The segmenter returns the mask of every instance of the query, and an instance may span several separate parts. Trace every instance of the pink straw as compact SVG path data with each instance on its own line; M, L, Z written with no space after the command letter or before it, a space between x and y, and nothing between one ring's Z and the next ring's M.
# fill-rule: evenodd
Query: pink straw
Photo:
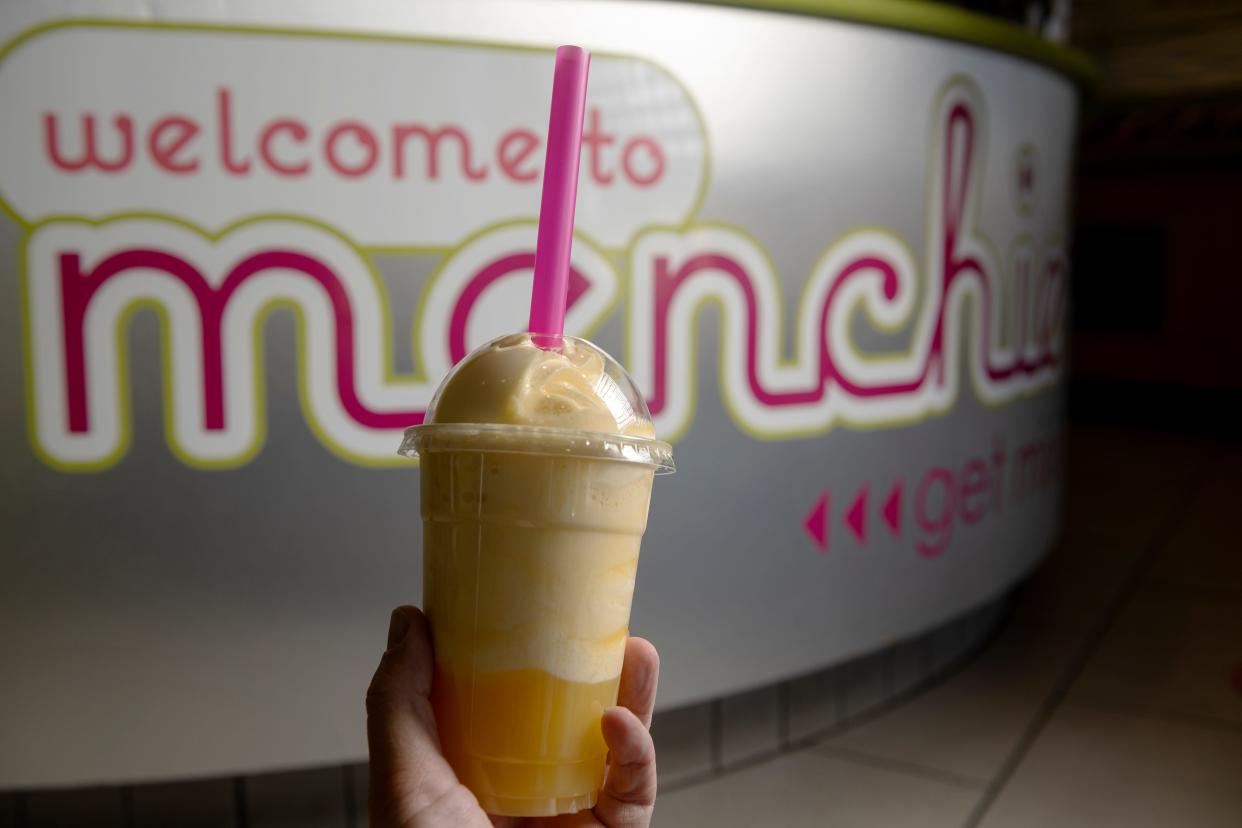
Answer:
M535 261L529 328L536 345L546 349L558 347L563 336L578 178L590 54L578 46L562 46L557 49Z

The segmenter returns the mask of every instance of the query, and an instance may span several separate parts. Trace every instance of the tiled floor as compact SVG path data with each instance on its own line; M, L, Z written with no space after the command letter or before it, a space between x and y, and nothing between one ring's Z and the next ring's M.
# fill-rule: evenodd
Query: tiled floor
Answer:
M1242 549L1235 527L1242 499L1242 446L1175 436L1076 428L1072 436L1066 539L1023 591L997 639L972 663L936 686L854 729L661 795L655 823L661 828L704 825L949 826L1000 828L1087 826L1242 826ZM862 673L835 680L864 682Z
M817 826L847 828L960 826L977 796L973 788L952 785L925 776L847 760L809 750L787 754L740 772L720 777L661 798L656 811L656 826Z

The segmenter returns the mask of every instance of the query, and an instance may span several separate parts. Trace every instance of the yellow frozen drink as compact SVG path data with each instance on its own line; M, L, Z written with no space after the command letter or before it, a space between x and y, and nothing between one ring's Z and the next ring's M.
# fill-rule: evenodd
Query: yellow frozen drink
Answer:
M442 748L457 774L489 813L522 816L570 813L593 806L603 777L606 750L600 728L601 713L616 702L641 539L646 525L653 474L673 469L670 446L654 439L649 413L628 375L609 355L587 341L564 336L556 348L538 347L529 334L515 334L490 342L464 359L442 383L422 425L409 429L401 452L420 456L424 563L424 605L432 630L436 660L432 699Z

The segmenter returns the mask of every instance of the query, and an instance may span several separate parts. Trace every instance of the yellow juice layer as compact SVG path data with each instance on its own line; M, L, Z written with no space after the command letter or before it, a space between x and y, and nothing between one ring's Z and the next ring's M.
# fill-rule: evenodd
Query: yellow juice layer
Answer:
M442 748L460 779L479 799L486 811L517 816L547 815L591 807L603 779L606 750L599 725L603 711L616 702L619 677L597 683L571 682L541 670L529 669L467 675L457 675L449 665L438 663L431 693Z

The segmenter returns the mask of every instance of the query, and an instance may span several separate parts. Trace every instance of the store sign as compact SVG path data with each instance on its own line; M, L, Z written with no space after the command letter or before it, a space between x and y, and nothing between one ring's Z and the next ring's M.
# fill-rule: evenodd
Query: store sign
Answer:
M363 33L348 31L325 3L313 28L288 29L283 21L58 19L8 32L0 63L0 198L14 247L0 288L17 316L0 369L14 401L5 421L17 461L6 485L32 503L57 498L86 524L108 522L109 561L93 600L124 602L131 624L168 624L165 603L130 587L134 574L209 559L202 582L176 580L189 601L233 579L300 569L309 583L280 592L286 601L323 604L313 584L341 582L328 526L354 521L358 551L387 550L350 591L354 617L379 616L392 599L418 600L414 472L395 452L403 428L420 422L441 376L476 344L523 326L532 268L551 62L547 36L593 48L567 327L618 354L647 397L659 434L675 443L681 472L656 493L634 621L662 644L669 667L666 699L689 700L800 671L919 630L1006 587L1039 557L1056 530L1067 276L1065 225L1074 92L1063 78L1010 57L881 29L732 10L598 3L569 14L541 38L506 33L504 21L446 9ZM76 529L34 508L11 516L18 561L37 548L49 568L91 558ZM695 581L712 605L764 605L764 616L723 619L710 630L687 623L709 609L674 586ZM206 670L235 670L206 627ZM154 523L137 504L159 498L175 521ZM296 760L300 737L281 732L275 754ZM5 555L10 585L39 580ZM647 28L702 35L672 47ZM267 615L258 598L232 606L241 618ZM746 76L708 43L730 43ZM296 487L301 509L268 505ZM783 61L756 61L755 55L780 44ZM719 647L745 630L743 655ZM50 683L61 668L50 662L34 672ZM13 612L33 618L35 603L16 601ZM302 558L272 541L286 532ZM71 586L48 601L78 601ZM159 658L156 644L132 657Z
M146 303L166 318L171 447L190 465L227 466L252 460L262 436L258 330L272 307L289 303L301 313L306 417L329 449L361 462L391 462L400 430L420 421L439 377L483 337L521 326L520 315L496 310L471 326L488 288L532 269L532 227L503 220L533 203L542 139L530 117L541 111L547 55L543 52L421 42L403 44L302 34L114 25L58 27L9 51L0 74L0 104L7 112L0 180L10 211L30 226L24 272L36 448L53 466L99 470L120 459L130 438L122 386L124 319ZM707 185L707 136L684 89L662 71L639 60L602 56L594 61L594 84L607 91L628 83L643 93L590 108L583 186L600 194L583 209L572 330L585 333L617 300L617 275L596 248L612 244L629 262L627 354L662 434L682 435L691 425L693 310L705 299L722 303L730 331L721 391L740 427L763 436L788 439L824 432L841 422L869 425L909 422L951 410L965 378L984 403L1001 404L1047 387L1056 378L1065 266L1060 237L1019 244L1008 263L976 225L984 105L968 77L945 79L929 135L928 246L922 257L893 229L877 226L832 238L805 279L796 319L785 320L770 254L745 230L694 221L695 196ZM385 364L391 338L390 307L366 257L367 246L429 247L448 251L413 330L426 380L396 375ZM460 102L486 93L427 85L427 94L358 100L369 76L420 77L436 71L438 61L481 84L503 78L514 119ZM326 94L319 86L265 83L238 101L246 67L275 48L282 66L345 66ZM850 318L861 310L879 326L909 333L904 351L868 354L850 337ZM151 63L175 60L184 73L152 99L138 82ZM105 66L98 95L64 65ZM660 132L645 132L652 113L624 102L660 99ZM219 79L220 52L236 54L236 79ZM29 95L22 78L49 77L39 96ZM782 353L784 325L795 328L792 360Z

